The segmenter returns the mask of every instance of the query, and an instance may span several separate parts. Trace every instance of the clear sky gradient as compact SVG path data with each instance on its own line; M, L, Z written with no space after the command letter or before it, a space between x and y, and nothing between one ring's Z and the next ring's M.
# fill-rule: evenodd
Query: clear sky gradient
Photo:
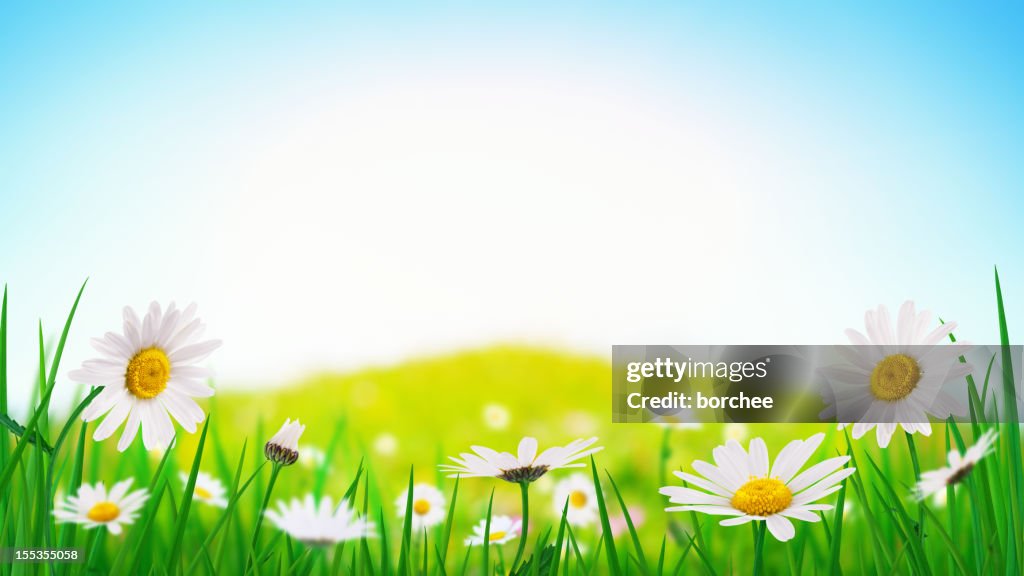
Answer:
M36 2L0 6L0 281L10 284L12 376L16 402L25 402L33 372L35 323L41 316L47 336L55 336L80 281L91 278L67 354L67 370L91 354L86 337L119 328L121 306L194 299L224 347L212 360L226 386L273 385L320 369L345 369L500 342L525 342L609 355L612 343L826 343L842 341L844 327L861 327L863 310L884 302L895 310L905 298L961 324L961 335L977 343L997 341L992 268L999 264L1012 323L1024 331L1021 215L1024 192L1024 45L1021 8L928 4L724 6L720 3L444 5L303 3L175 3L169 6Z

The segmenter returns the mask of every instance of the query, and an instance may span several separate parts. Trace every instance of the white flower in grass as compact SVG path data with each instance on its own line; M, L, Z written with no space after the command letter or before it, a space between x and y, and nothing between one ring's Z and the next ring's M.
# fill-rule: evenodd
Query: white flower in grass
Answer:
M312 445L302 445L298 447L299 454L299 462L304 468L318 469L326 462L326 455L324 451L317 447Z
M413 515L411 520L413 532L418 533L426 528L430 528L442 522L445 516L445 498L442 492L434 486L427 484L415 484L412 491L412 505ZM396 498L395 504L400 518L405 518L408 494L404 492Z
M287 418L286 421L275 435L266 443L264 452L267 459L278 464L289 466L295 463L299 459L298 441L305 429L298 420L294 422Z
M196 481L193 492L193 498L210 505L222 508L226 508L228 503L226 497L226 490L220 481L204 472L199 472L196 477ZM181 471L180 476L182 482L187 485L189 474Z
M585 467L584 463L573 463L579 459L599 451L604 447L589 448L597 441L596 437L585 440L579 439L564 447L551 447L538 455L536 438L526 437L521 440L516 455L506 452L500 453L492 449L480 446L470 447L476 454L464 453L460 454L461 458L449 457L457 465L440 465L442 470L449 473L449 477L495 477L512 483L533 482L550 470L562 468Z
M487 404L483 410L483 420L488 427L497 430L504 430L508 426L510 419L510 414L507 408L499 404Z
M502 545L518 537L521 527L521 520L513 518L509 516L500 515L491 517L490 528L487 534L487 538L490 545ZM473 535L466 538L465 545L470 546L478 546L483 545L485 538L485 532L487 532L487 521L485 517L473 529Z
M955 448L948 453L948 466L922 473L921 477L914 490L915 497L922 499L932 496L945 495L946 488L962 481L968 476L980 460L992 452L997 435L995 430L989 430L981 436L976 444L970 447L962 454Z
M122 532L122 525L131 524L149 496L145 488L128 493L133 480L129 479L115 484L108 492L101 481L95 485L82 484L76 495L57 502L53 513L59 523L69 522L83 525L87 529L104 526L113 534L117 535Z
M267 510L265 514L277 527L294 539L312 546L329 546L342 541L374 537L374 523L358 518L355 512L344 502L339 503L336 508L330 496L325 496L317 503L313 495L309 494L303 499L294 498L287 502L278 500L276 509Z
M956 322L948 322L929 331L932 313L925 311L918 313L912 301L907 301L900 307L895 333L886 306L865 312L866 335L850 328L845 333L853 345L847 355L850 365L825 370L833 380L834 405L822 413L826 417L835 416L837 405L849 413L863 414L853 426L853 437L858 439L874 428L879 447L887 447L898 425L911 434L919 432L928 437L932 433L928 415L943 419L963 411L955 400L941 389L946 382L961 379L972 371L971 365L959 362L958 357L964 353L966 345L959 343L955 346L939 346L956 327Z
M93 421L107 414L92 436L96 441L107 439L127 418L127 423L118 443L118 450L123 452L133 442L141 425L144 444L147 450L167 448L176 434L170 416L190 433L194 433L206 415L193 398L213 396L214 391L203 382L212 375L210 370L198 364L222 344L219 340L199 340L205 327L196 316L196 304L179 311L172 302L165 311L154 301L143 319L131 307L124 308L123 334L111 332L92 340L93 347L102 354L101 358L85 361L80 369L69 372L69 378L73 381L103 388L102 392L87 406L82 415L84 421Z
M574 526L585 526L591 524L597 519L598 505L592 479L581 473L575 473L555 484L554 490L553 509L556 516L560 518L567 501L568 505L566 519L568 523Z
M814 502L840 489L841 481L855 472L854 468L839 469L850 459L846 455L825 460L797 474L822 442L824 435L819 433L805 440L796 440L786 444L771 467L766 445L760 437L750 441L748 453L738 442L731 441L712 450L716 466L699 460L693 462L693 468L703 476L674 471L676 476L700 490L677 486L662 487L660 493L669 497L671 502L680 506L668 507L666 511L691 511L731 517L719 522L726 527L753 521L766 521L768 529L777 540L788 541L796 531L790 519L818 522L820 518L814 511L830 510L833 506Z

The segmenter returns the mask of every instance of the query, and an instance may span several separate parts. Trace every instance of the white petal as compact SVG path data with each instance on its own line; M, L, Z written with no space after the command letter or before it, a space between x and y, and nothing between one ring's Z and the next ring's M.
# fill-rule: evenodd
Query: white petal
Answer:
M777 514L775 514L767 517L766 521L768 529L777 540L784 542L792 539L795 534L795 529L791 521Z
M527 466L533 464L535 458L537 454L537 448L538 444L536 439L531 437L524 437L521 441L518 447L518 462L522 465Z

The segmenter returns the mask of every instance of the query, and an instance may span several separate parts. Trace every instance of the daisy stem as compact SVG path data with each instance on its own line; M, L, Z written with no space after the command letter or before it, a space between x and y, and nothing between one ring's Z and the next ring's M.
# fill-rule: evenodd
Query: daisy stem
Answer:
M920 482L921 474L920 465L915 443L911 433L905 431L905 435L911 459L915 477L915 484ZM923 539L924 504L923 500L919 503L918 524L918 536Z
M520 539L516 554L511 566L510 573L514 573L520 562L524 553L526 545L528 532L529 512L529 503L528 492L530 483L527 481L520 482L522 502L522 515Z
M282 467L280 463L274 462L272 469L271 474L261 507L260 511L256 519L255 524L249 558L247 565L246 572L251 568L255 559L252 555L259 551L257 547L258 544L260 531L262 524L276 480Z
M754 576L758 576L763 573L763 551L766 529L766 521L757 522L755 545L754 567L753 572Z

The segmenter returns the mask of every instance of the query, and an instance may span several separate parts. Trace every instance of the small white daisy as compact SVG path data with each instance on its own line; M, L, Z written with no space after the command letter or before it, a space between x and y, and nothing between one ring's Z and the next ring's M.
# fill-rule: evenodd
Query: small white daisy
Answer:
M502 545L518 537L521 527L521 521L508 516L500 515L491 517L490 529L488 535L488 542L492 545ZM470 546L478 546L483 545L487 526L486 518L478 523L473 529L473 534L465 539L465 545Z
M748 453L736 440L712 450L716 466L698 460L693 462L693 468L703 477L681 472L673 472L677 477L702 490L677 486L662 487L660 493L669 497L671 502L682 506L668 507L665 511L693 511L714 515L732 516L719 523L724 526L732 526L754 521L765 521L768 529L777 540L786 541L794 537L795 529L790 519L818 522L820 518L814 511L830 510L833 506L814 502L840 489L842 480L855 472L854 468L839 469L850 459L846 455L825 460L797 474L825 438L819 433L805 440L795 440L786 445L771 466L766 445L761 437L751 440Z
M318 504L311 493L303 499L293 498L288 502L278 501L276 509L267 510L266 515L276 526L294 539L312 546L329 546L342 541L374 537L374 524L357 517L356 513L343 501L335 507L331 498L325 495Z
M844 422L843 412L857 419L853 424L853 437L858 439L874 428L878 446L886 448L898 426L911 434L919 432L926 436L931 434L929 415L941 420L963 411L957 402L941 388L947 382L961 379L972 370L971 365L957 360L969 346L963 344L939 346L957 326L955 322L945 323L929 331L932 313L925 311L918 313L912 301L907 301L900 308L895 332L886 306L865 312L866 335L850 328L845 333L853 345L845 355L850 364L830 367L823 371L830 379L830 407L821 414L825 418L835 417Z
M575 473L557 483L554 488L553 509L556 516L560 518L567 501L568 505L566 515L566 521L573 526L586 526L592 523L597 519L598 505L592 479L581 473Z
M267 459L278 464L289 466L295 463L299 459L298 441L305 429L298 420L292 422L289 417L275 435L266 443L264 452Z
M478 446L470 447L476 454L464 453L460 454L461 458L449 457L457 465L440 465L442 470L449 473L449 477L495 477L512 483L533 482L550 470L562 468L584 467L584 463L574 463L576 460L600 451L602 447L589 448L597 441L596 437L585 440L579 439L564 447L551 447L538 455L537 450L538 446L535 438L526 437L521 440L516 456L507 452L501 453L489 448Z
M226 490L220 481L204 472L199 472L197 475L193 493L193 498L200 501L215 507L226 508L228 503L226 497ZM182 482L187 485L189 474L184 472L180 472L180 477Z
M412 528L415 534L427 528L431 528L444 520L445 516L445 498L442 492L434 486L420 483L413 486L412 495ZM403 493L396 498L395 504L400 518L404 518L406 512L407 494Z
M981 436L976 444L970 447L962 454L955 448L948 453L948 466L922 473L921 477L914 490L915 497L922 499L932 496L944 495L947 487L963 481L971 472L980 460L992 452L997 435L995 430L989 430Z
M141 425L144 446L147 450L167 448L176 434L170 415L189 433L194 433L206 415L193 398L213 396L214 391L204 383L213 373L199 364L222 343L218 340L200 341L204 326L196 316L196 305L192 304L183 310L178 310L172 302L165 311L154 301L142 320L130 306L124 309L123 335L108 331L103 338L93 338L92 345L104 357L85 361L80 369L68 373L72 381L104 388L82 413L83 421L94 421L107 413L106 419L96 428L93 438L98 441L108 438L127 418L127 423L118 443L118 450L123 452L134 440Z
M117 535L122 532L122 525L131 524L149 496L145 488L128 493L132 483L132 478L115 484L108 492L101 481L95 485L82 484L76 495L57 502L53 513L59 523L69 522L80 524L89 529L104 525L112 534Z

